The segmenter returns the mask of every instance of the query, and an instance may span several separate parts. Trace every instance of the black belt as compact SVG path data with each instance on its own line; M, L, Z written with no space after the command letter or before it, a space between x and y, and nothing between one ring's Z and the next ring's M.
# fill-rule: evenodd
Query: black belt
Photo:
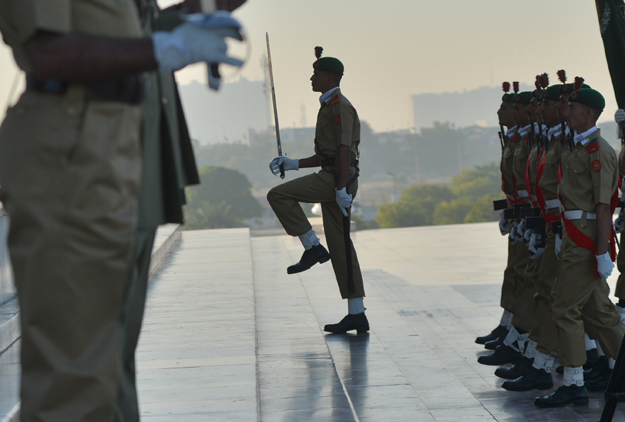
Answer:
M320 159L320 163L322 168L330 167L334 167L335 166L336 158L338 157L327 157L323 158L319 157ZM350 157L350 166L358 168L359 161L354 158L355 157Z
M144 78L140 75L135 75L124 78L104 81L90 82L84 84L90 99L95 100L127 103L128 104L140 104L144 98ZM40 80L31 74L26 75L26 90L51 94L64 95L72 84L65 81L51 79L47 80Z

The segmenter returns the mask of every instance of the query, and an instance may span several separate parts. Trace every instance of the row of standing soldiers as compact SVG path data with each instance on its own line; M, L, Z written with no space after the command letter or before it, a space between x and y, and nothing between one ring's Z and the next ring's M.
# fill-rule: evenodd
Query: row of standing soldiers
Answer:
M583 78L576 77L574 83L566 83L565 71L558 71L560 83L550 85L547 73L536 77L536 91L520 92L516 81L510 93L510 83L504 83L504 93L498 114L501 127L502 158L501 163L502 187L507 199L495 202L495 208L501 210L500 228L502 235L508 235L508 258L502 284L501 305L504 310L499 326L486 336L478 337L475 342L495 352L477 358L480 364L499 366L494 375L507 380L501 386L509 391L551 390L554 386L553 371L563 374L562 385L549 395L536 398L535 405L541 407L559 407L569 404L588 405L588 391L605 391L625 332L625 278L619 278L616 294L622 300L616 306L609 298L609 288L606 280L615 265L617 240L612 217L618 202L618 189L625 167L623 151L618 160L615 151L601 135L596 123L605 106L605 100L599 92L584 84ZM623 223L621 217L616 220L618 230ZM624 252L619 255L619 263L625 260Z

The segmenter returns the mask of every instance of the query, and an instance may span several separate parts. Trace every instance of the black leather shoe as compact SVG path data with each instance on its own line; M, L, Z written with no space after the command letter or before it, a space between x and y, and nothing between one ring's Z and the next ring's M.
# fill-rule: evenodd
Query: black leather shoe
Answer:
M583 386L570 385L572 386L562 386L550 395L542 397L537 397L535 401L536 406L547 408L556 407L562 407L572 403L577 406L584 405L588 405L588 397L586 388Z
M508 331L505 326L498 325L491 333L485 336L477 337L475 341L475 343L479 344L484 345L489 342L497 339L501 337L505 338L506 334L507 336Z
M349 314L342 319L339 323L335 324L329 324L324 326L324 331L333 333L338 334L353 330L357 330L358 333L364 333L369 331L369 324L364 312L359 314Z
M287 273L290 274L300 273L309 269L313 266L318 263L324 263L331 259L329 252L321 245L314 245L310 250L305 250L300 260L297 264L292 265L287 268Z
M552 376L543 369L537 369L531 366L527 374L513 381L507 381L502 384L502 388L503 388L509 391L528 391L536 389L539 390L547 390L553 388L553 383Z
M503 342L506 337L507 336L503 336L496 339L486 343L484 346L486 350L496 350L497 347L503 345Z
M517 363L522 357L521 353L516 351L510 347L505 345L500 345L491 355L483 356L478 357L478 363L486 365L499 366L510 363Z
M598 391L603 392L606 390L612 373L612 369L608 369L603 375L596 379L592 381L585 382L585 384L587 391L596 392Z
M589 370L592 368L599 358L598 352L596 348L594 349L588 350L586 351L587 359L586 363L583 366L583 370Z
M584 372L584 382L590 382L595 381L601 378L606 372L610 371L608 359L606 356L601 356L593 366L591 370Z
M495 375L501 378L509 380L515 380L520 377L526 374L531 370L534 359L529 359L525 357L519 362L515 365L511 367L505 368L499 368L495 371Z

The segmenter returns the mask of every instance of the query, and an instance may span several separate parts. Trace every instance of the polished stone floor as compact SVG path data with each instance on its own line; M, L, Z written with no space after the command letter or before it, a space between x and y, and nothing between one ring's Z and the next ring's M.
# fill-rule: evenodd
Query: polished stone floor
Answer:
M180 245L169 257L152 282L144 328L137 356L139 392L143 419L148 422L243 421L385 421L598 421L603 404L601 394L592 392L589 406L538 410L532 403L538 392L512 393L500 388L502 381L493 375L495 368L479 365L475 359L486 352L473 342L476 336L489 332L500 320L499 291L506 253L506 240L498 234L496 224L486 224L382 230L356 232L353 238L362 265L367 295L365 302L372 332L362 335L325 335L322 325L339 321L347 311L345 302L340 300L330 264L319 265L299 275L286 275L286 267L299 259L302 250L298 240L285 236L250 238L247 229L184 232ZM617 409L616 421L625 421L625 405ZM556 387L562 380L556 375Z

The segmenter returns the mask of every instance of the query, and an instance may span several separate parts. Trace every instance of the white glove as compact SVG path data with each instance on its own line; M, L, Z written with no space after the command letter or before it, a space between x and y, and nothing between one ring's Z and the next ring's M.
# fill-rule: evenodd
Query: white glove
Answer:
M562 239L560 235L561 234L556 234L555 241L555 253L558 260L560 255L562 244Z
M615 114L615 121L616 123L620 123L625 121L625 110L623 109L618 109Z
M501 235L504 236L509 233L509 226L508 222L505 218L504 216L504 212L501 212L500 215L499 227L500 229Z
M531 239L531 238L534 234L533 230L526 229L523 234L523 242L528 246Z
M517 230L518 222L514 222L516 223L513 223L511 229L510 227L509 240L512 245L513 245L517 243L517 234L516 236Z
M613 264L609 251L604 254L596 256L597 264L597 269L599 274L603 279L607 279L613 271L615 265Z
M340 208L344 216L347 217L348 213L347 209L351 208L352 199L352 195L347 193L346 188L339 189L335 189L336 193L336 201Z
M280 156L275 158L270 162L269 167L274 175L280 175L280 165L284 165L284 171L295 170L299 170L299 159L292 159L285 156Z
M193 23L185 22L170 32L158 31L152 34L155 59L159 64L159 70L165 72L175 71L181 69L190 64L201 62L215 64L224 63L239 67L243 65L243 61L227 56L227 45L224 39L228 37L241 39L240 32L233 28L217 28L211 29L202 27Z
M537 259L543 255L545 250L543 240L541 234L532 233L529 243L528 249L531 259Z

